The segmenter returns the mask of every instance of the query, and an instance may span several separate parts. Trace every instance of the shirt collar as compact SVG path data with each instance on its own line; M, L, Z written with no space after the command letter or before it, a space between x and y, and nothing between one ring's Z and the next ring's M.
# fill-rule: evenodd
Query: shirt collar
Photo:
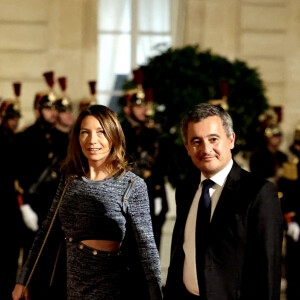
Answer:
M226 179L233 165L233 160L231 159L229 163L228 163L226 167L219 172L217 174L210 178L212 181L220 186L223 186ZM201 179L200 186L204 180L207 179L201 172Z

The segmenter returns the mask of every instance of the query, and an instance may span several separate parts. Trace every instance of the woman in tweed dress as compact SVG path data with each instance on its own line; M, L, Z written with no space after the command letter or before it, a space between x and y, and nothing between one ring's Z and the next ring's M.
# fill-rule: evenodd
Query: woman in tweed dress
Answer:
M57 207L61 195L66 184L67 188L58 211L58 215L50 234L58 234L63 231L66 241L67 299L89 299L93 300L102 299L124 299L124 290L127 298L134 291L122 283L127 275L124 271L126 264L126 258L120 249L125 236L127 225L131 228L134 235L134 241L137 245L137 257L141 265L146 282L146 291L150 300L161 299L161 278L159 257L154 239L149 209L149 202L146 184L143 180L130 171L125 158L125 139L116 114L107 107L100 105L94 105L81 112L74 125L71 135L67 158L64 165L65 177L61 181L51 208L47 217L37 235L27 260L21 272L12 295L14 300L20 299L24 296L29 300L30 288L24 288ZM129 185L132 185L130 196L125 209L123 199L124 195ZM42 294L39 299L44 299Z

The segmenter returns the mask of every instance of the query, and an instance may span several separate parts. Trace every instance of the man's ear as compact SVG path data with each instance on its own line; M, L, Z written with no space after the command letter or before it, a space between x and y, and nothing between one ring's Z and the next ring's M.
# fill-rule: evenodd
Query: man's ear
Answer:
M233 132L229 138L230 140L230 149L233 149L235 145L235 133Z

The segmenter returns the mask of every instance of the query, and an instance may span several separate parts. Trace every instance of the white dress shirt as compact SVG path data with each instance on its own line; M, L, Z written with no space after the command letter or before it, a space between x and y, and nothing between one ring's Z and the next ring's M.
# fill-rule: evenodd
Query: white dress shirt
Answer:
M183 273L183 281L185 285L187 290L192 294L196 295L200 295L197 277L196 262L196 246L195 242L196 238L195 234L196 232L196 224L198 205L202 191L202 183L206 178L202 173L201 176L201 181L197 190L190 208L186 223L184 235L184 240L183 247L185 254ZM210 178L215 184L209 189L209 191L211 198L211 220L216 207L223 188L228 175L231 169L234 162L231 159L227 166L217 174Z

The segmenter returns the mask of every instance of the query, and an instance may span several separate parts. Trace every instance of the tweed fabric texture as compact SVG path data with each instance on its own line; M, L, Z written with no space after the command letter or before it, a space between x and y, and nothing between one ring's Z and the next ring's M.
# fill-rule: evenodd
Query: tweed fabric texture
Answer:
M83 177L74 179L70 181L59 211L59 216L53 227L53 235L62 230L66 236L67 242L67 287L68 299L118 299L118 291L122 270L122 255L100 251L95 252L82 244L80 241L88 239L103 239L123 242L126 229L126 218L122 209L122 199L129 182L133 177L135 181L133 186L127 213L138 245L139 258L143 267L149 290L151 299L161 299L161 279L159 255L154 239L150 214L147 187L145 181L131 172L127 173L120 177L113 177L100 181L93 181ZM19 283L24 284L31 270L56 208L64 186L63 180L61 181L49 213L37 235L27 260L18 279Z

